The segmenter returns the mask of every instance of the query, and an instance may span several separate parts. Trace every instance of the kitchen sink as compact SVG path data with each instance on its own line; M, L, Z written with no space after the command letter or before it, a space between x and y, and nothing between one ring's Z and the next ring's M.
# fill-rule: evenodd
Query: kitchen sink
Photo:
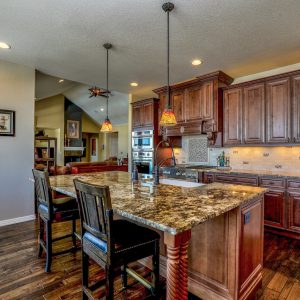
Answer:
M173 179L165 178L161 178L159 182L162 184L178 186L182 187L189 188L199 187L204 185L206 184L200 183L187 181L183 180Z

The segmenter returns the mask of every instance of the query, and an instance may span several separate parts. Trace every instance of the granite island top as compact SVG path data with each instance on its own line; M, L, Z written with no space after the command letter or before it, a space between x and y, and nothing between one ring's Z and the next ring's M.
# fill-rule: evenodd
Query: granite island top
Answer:
M70 196L75 197L76 195L73 180L76 178L91 184L104 185L108 185L110 189L112 205L114 212L119 215L168 233L175 234L188 230L201 223L207 220L218 216L263 195L267 190L263 188L215 183L193 188L186 188L170 185L159 184L158 186L154 185L151 177L147 179L143 179L136 182L132 182L130 172L113 172L89 173L73 175L62 175L50 177L50 182L52 189Z

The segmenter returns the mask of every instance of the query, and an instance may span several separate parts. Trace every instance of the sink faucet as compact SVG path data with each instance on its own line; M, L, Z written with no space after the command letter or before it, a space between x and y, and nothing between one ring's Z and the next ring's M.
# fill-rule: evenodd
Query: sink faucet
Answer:
M154 157L155 157L154 175L154 180L155 184L159 184L159 170L160 164L168 159L170 158L168 158L166 159L161 162L158 163L157 156L158 149L161 144L164 143L168 146L170 146L172 151L172 156L171 158L173 162L173 165L175 168L176 164L176 160L175 156L174 149L173 145L168 137L163 136L163 138L157 145L155 149Z

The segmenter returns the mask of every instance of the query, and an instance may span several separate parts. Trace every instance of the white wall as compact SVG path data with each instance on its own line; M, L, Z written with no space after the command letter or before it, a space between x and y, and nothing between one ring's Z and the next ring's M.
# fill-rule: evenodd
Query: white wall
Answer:
M33 183L29 181L29 177L32 177L32 172L34 152L34 98L35 76L35 70L27 67L6 62L0 60L0 109L16 110L16 133L15 137L10 137L0 136L0 225L4 224L3 220L29 216L34 214L34 202Z

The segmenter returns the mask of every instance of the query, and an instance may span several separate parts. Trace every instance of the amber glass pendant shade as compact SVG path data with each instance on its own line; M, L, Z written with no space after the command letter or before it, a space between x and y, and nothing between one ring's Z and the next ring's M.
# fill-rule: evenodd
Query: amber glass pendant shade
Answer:
M165 127L171 126L175 126L177 124L176 117L174 113L171 108L166 108L163 113L161 117L160 123L160 126L167 126Z
M109 119L107 118L106 118L102 125L100 132L101 132L105 133L112 132L112 125Z

